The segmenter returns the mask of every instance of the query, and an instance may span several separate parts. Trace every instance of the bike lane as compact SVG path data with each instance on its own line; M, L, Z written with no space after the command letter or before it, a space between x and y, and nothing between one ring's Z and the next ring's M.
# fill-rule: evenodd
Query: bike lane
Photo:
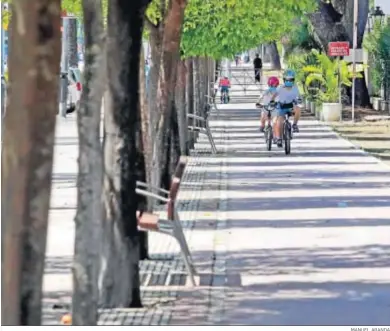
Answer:
M259 121L258 111L251 105L221 105L221 121L226 121L227 147L226 165L227 181L227 224L224 237L227 281L223 306L220 310L220 324L295 325L390 325L390 193L390 168L371 156L355 148L348 142L336 135L330 128L311 118L303 118L300 124L301 132L293 137L291 155L287 156L275 146L270 153L266 149L264 138L258 131Z

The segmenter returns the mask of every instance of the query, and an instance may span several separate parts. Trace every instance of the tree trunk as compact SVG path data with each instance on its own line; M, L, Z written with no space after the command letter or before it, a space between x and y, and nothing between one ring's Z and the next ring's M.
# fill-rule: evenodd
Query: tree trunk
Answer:
M148 107L146 92L145 69L145 63L143 48L141 48L140 67L139 84L140 82L140 100L138 114L139 123L138 134L140 139L137 143L140 151L139 168L138 180L148 183L150 183L150 166L152 158L151 157L151 148L150 115ZM148 259L148 236L147 232L140 232L140 260ZM143 204L139 210L153 211L153 199L149 199L138 196L139 204Z
M173 102L172 105L172 109L170 123L170 133L169 156L169 181L171 181L171 178L175 170L176 166L177 165L181 154L180 145L179 127L178 122L178 111Z
M219 74L221 67L221 63L220 61L216 61L215 68L214 82L218 80L219 76Z
M176 62L179 58L180 37L184 18L184 11L187 4L187 0L171 0L169 9L165 18L164 34L162 48L162 65L160 69L160 73L158 83L156 110L157 117L153 127L153 132L156 132L153 143L152 182L153 186L160 186L162 175L158 165L167 163L164 159L164 153L166 153L163 148L166 143L165 135L168 128L168 122L170 118L172 97L175 88L176 68Z
M208 89L207 93L210 97L213 95L214 81L215 64L215 60L214 60L211 58L209 58L209 64L208 81ZM210 98L208 101L209 101L210 104Z
M193 58L189 58L187 59L186 60L186 69L187 67L186 74L186 97L185 95L186 101L186 114L194 114L194 87L193 66ZM194 136L193 132L188 132L188 141L189 149L190 149L194 147ZM186 122L190 123L194 121L190 120Z
M73 325L96 325L98 317L98 307L99 297L98 278L100 266L100 257L102 237L102 200L103 169L102 150L100 139L100 131L102 96L104 89L104 61L102 7L101 0L83 0L82 4L85 28L85 40L86 50L83 89L77 119L79 138L78 178L77 187L78 192L77 205L77 211L75 219L75 243L73 277L72 320Z
M193 79L193 114L199 116L200 102L200 98L199 85L200 87L199 78L199 58L197 57L193 57L193 67L192 65L193 71L193 75L192 73ZM197 131L193 131L192 136L194 144L195 144L198 138L199 134ZM192 118L191 122L193 126L199 126L199 121Z
M142 122L140 104L137 114L137 121L136 144L137 148L136 171L137 175L136 180L144 182L147 182L145 148L143 141ZM148 235L146 231L140 231L139 234L139 259L144 260L148 258ZM144 196L137 195L137 201L138 209L143 211L148 210L148 201Z
M77 67L78 69L78 60L77 39L77 25L78 23L76 18L68 19L67 32L67 47L69 66L72 67Z
M313 13L308 15L311 23L314 29L315 34L320 45L327 51L328 47L328 43L334 41L350 41L346 30L341 21L342 15L335 10L331 3L326 3L322 1L318 1L318 7L317 11Z
M201 57L199 60L199 87L200 107L199 112L203 117L205 114L206 101L207 81L207 65L206 61L207 61L205 57Z
M157 180L160 176L163 166L161 162L157 163L153 163L153 156L155 152L153 148L156 137L156 132L154 129L157 124L157 116L156 112L157 98L157 93L161 68L162 47L163 31L161 31L161 26L157 27L149 25L150 37L149 37L151 48L151 56L152 60L149 76L147 96L147 101L149 121L150 131L150 145L148 164L150 168L150 178L148 182L155 186L159 186L160 179ZM148 206L152 209L154 201L149 201ZM159 22L162 26L163 23ZM155 177L152 175L155 174Z
M155 127L156 117L156 111L155 107L157 103L156 101L157 95L158 83L160 74L162 50L162 39L161 30L157 27L153 26L149 28L150 32L150 37L149 37L151 48L151 65L150 69L148 82L147 101L148 101L150 122L151 127Z
M343 14L341 21L345 29L348 36L348 41L350 41L352 48L353 34L353 26L354 0L335 0L335 7L338 12ZM357 37L357 48L362 48L363 39L366 28L369 10L369 0L358 0L358 14ZM341 7L337 7L337 2L342 2L345 4Z
M199 113L200 107L200 70L199 57L194 57L193 60L193 75L194 81L193 85L194 89L194 114L199 115L201 114Z
M146 171L146 179L148 183L150 182L151 164L152 160L151 153L152 148L151 143L152 136L151 131L150 119L150 115L146 89L145 74L144 55L141 47L140 73L140 112L142 131L142 140Z
M142 38L143 18L148 0L111 0L108 7L107 52L108 87L105 120L105 139L104 143L105 163L104 193L106 212L104 226L105 243L102 269L103 273L101 299L104 307L130 307L141 306L139 283L139 236L136 217L137 205L137 197L135 192L137 151L136 135L137 129L137 113L139 105L139 79L133 79L139 76L140 53Z
M362 48L364 33L366 28L369 10L369 0L359 0L358 9L357 39L357 47L358 49ZM365 77L355 79L355 104L362 106L366 106L370 105L370 99ZM346 0L345 10L342 19L343 24L346 28L347 33L349 37L349 40L353 41L353 16L354 0ZM352 88L351 90L349 94L352 95ZM352 42L351 45L352 48Z
M171 177L175 169L176 165L175 160L179 161L178 160L180 155L180 147L179 132L177 116L177 112L175 106L175 91L177 72L177 64L179 61L178 55L174 64L175 68L176 68L174 77L172 77L173 85L173 90L169 97L169 112L168 110L169 117L167 120L167 125L165 133L163 135L163 139L164 143L162 151L162 157L161 162L166 166L162 169L161 182L161 187L168 190L170 189L171 181ZM174 164L172 167L172 162Z
M182 155L189 155L188 123L186 109L187 111L186 102L186 77L187 71L185 61L181 60L182 61L178 61L178 71L176 83L175 96L175 107L177 111L178 119L180 146L180 150Z
M14 0L12 7L12 31L10 39L9 73L10 89L7 112L4 119L2 167L2 294L2 325L41 325L42 284L45 255L51 185L56 114L58 106L58 81L61 46L60 37L60 0L42 0L30 1Z
M317 11L309 15L310 22L314 28L316 39L323 48L324 50L328 51L328 43L334 41L349 41L352 48L353 11L353 0L334 0L328 4L322 1L318 1L319 5ZM358 40L357 47L361 49L366 24L368 16L368 0L359 0L358 27ZM356 79L356 105L362 106L366 106L370 104L369 95L365 79L364 78Z
M270 58L271 66L272 69L275 70L281 70L281 65L280 56L279 52L277 48L276 42L273 42L267 45L267 52Z

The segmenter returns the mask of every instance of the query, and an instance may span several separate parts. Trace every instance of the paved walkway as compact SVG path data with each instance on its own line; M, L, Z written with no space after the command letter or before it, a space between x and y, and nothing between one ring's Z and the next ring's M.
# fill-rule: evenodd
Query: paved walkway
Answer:
M101 310L100 324L122 325L213 324L309 325L385 325L390 323L390 168L341 139L327 127L309 117L301 122L301 131L292 142L292 154L286 157L282 150L266 151L263 139L258 130L258 112L252 105L231 104L219 106L220 112L213 111L211 124L219 153L215 158L209 154L209 147L205 138L199 140L185 175L180 195L180 213L199 273L200 286L195 289L189 287L183 264L178 253L178 247L169 237L158 234L150 234L151 256L170 260L141 262L141 274L144 308L135 310L123 309ZM51 207L44 288L45 324L56 324L70 303L71 283L71 268L74 234L73 220L76 202L77 136L74 116L59 121L57 136L54 173L54 187ZM53 309L53 304L61 305L60 309Z
M226 157L227 187L227 223L225 232L221 239L226 246L226 267L227 281L220 320L222 324L301 325L390 325L390 168L341 139L326 126L311 119L301 121L301 132L294 137L291 156L286 157L282 150L266 151L263 139L258 132L258 116L256 110L247 105L224 105L220 115L227 120L227 153ZM211 166L206 171L214 171Z
M72 114L65 119L59 117L57 125L52 195L50 212L44 283L44 324L58 324L62 315L70 309L72 285L71 271L74 246L74 217L76 212L77 140L76 117ZM198 271L202 273L201 282L205 288L211 283L214 270L215 232L222 218L219 206L220 200L216 194L224 191L220 189L223 159L210 156L210 146L199 146L193 153L185 172L180 190L179 205L180 214L189 244L194 250L194 255L197 260L201 257L202 263L197 265ZM151 233L149 237L149 250L153 261L142 261L140 269L144 309L126 309L100 310L100 324L117 325L167 325L171 318L174 307L178 300L179 293L188 289L188 281L176 242L169 237L161 234ZM223 140L223 132L214 134L216 139ZM205 173L204 169L209 166L213 166L214 171ZM214 186L216 192L208 191L210 183ZM196 249L203 253L197 256Z

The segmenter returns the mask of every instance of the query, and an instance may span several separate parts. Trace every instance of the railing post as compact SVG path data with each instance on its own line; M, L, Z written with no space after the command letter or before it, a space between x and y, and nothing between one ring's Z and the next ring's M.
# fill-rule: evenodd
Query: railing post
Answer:
M208 137L210 143L212 154L217 154L217 151L215 143L213 139L209 125L208 120L206 120L206 133Z

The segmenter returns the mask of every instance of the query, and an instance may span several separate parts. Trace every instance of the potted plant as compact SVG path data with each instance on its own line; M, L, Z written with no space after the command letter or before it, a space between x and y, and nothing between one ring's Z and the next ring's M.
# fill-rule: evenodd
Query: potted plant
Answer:
M381 90L381 85L382 85L381 81L382 79L380 70L374 65L370 73L371 78L372 94L370 100L374 110L380 110L380 103L382 99L381 94L380 96Z
M311 114L315 114L316 102L316 96L315 91L314 93L312 89L308 89L307 104L307 110L309 110Z
M323 120L322 105L323 105L321 100L317 99L315 102L315 118L318 120Z
M364 46L368 51L373 63L371 70L370 80L374 91L371 100L372 105L375 110L384 110L389 111L390 109L389 93L390 81L390 24L388 23L383 25L380 21L376 21L372 30L367 36L364 41Z
M318 92L318 100L321 105L321 109L322 119L325 121L337 121L341 119L342 109L342 105L340 101L340 88L339 79L341 80L341 84L345 86L351 86L352 84L351 77L352 79L352 73L350 73L346 62L342 60L333 60L326 55L313 50L317 60L317 64L304 67L304 71L308 73L306 80L307 87L317 81L320 85ZM357 77L362 77L359 73Z
M379 60L381 69L382 87L383 98L380 102L380 109L385 111L390 112L390 90L389 92L390 86L390 23L387 23L383 28L379 41L379 46L378 44L379 52Z
M311 114L315 114L317 106L318 97L319 89L320 86L317 81L312 81L309 86L305 84L305 89L306 89L309 101L309 107L308 109L310 110Z
M305 83L307 75L307 73L302 69L306 66L310 64L315 63L315 58L311 52L306 51L302 49L296 49L288 55L287 62L288 67L296 72L296 82L300 92L304 96L305 106L306 110L308 110L314 113L314 107L311 106L314 105L314 98L311 91L309 91Z
M311 114L314 114L315 110L315 100L313 96L309 95L308 98L308 103L307 101L308 107L307 105L307 110L309 110Z

